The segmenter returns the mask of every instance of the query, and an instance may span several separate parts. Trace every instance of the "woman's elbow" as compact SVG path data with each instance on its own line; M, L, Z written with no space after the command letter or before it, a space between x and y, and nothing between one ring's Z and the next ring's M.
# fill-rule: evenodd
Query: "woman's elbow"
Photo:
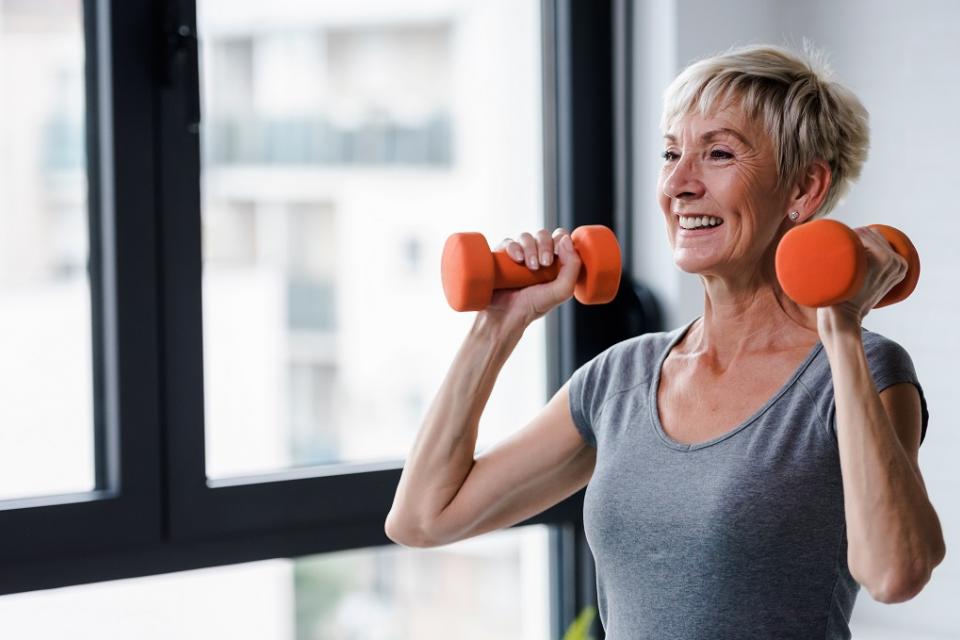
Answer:
M878 587L868 589L872 598L876 601L885 604L896 604L905 602L917 596L929 580L929 574L923 577L899 578L891 578Z
M924 567L891 575L879 585L872 589L868 589L874 600L886 604L895 604L908 601L917 596L930 581L933 568L942 561L945 552L941 552L935 562Z
M412 548L425 548L436 546L428 536L424 533L422 529L416 528L403 527L398 525L389 517L385 520L384 527L384 532L391 541L402 546Z

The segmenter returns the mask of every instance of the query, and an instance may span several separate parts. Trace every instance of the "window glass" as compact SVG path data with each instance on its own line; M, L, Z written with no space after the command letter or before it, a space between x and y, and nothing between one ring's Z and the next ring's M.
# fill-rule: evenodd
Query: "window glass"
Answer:
M0 500L85 491L94 489L92 349L85 147L84 44L81 0L0 0L0 249L0 474Z
M480 231L494 247L504 237L543 227L539 15L537 1L439 0L428 2L253 2L202 0L198 1L203 109L202 135L204 374L207 474L212 477L242 475L304 465L403 459L407 454L426 411L475 315L452 311L442 293L439 265L445 238L455 232ZM521 427L545 402L545 339L541 322L530 328L504 368L481 422L478 446L483 447Z
M331 553L294 560L282 559L11 595L0 597L0 625L5 637L38 640L127 640L132 637L141 640L207 640L211 638L262 640L447 640L451 638L466 640L548 640L550 636L548 528L540 525L502 530L434 549L411 549L395 546Z

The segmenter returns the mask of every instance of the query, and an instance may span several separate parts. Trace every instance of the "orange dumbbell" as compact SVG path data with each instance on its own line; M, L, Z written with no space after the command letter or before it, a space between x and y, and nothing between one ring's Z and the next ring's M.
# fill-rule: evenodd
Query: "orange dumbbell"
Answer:
M863 285L867 264L866 251L858 235L849 227L837 221L820 219L795 227L784 235L778 246L775 258L776 273L782 288L792 300L804 306L823 307L846 301L858 293ZM896 252L908 261L908 270L902 281L893 287L874 307L878 308L901 301L912 293L919 279L920 265L918 252L907 236L896 228L875 223L869 227L881 233Z
M482 234L473 232L452 234L446 241L442 256L441 273L444 292L450 306L457 311L476 311L484 309L491 301L494 290L520 288L554 280L559 273L560 266L558 260L534 270L514 261L504 250L492 252ZM582 261L582 266L575 286L574 295L582 304L603 304L611 301L618 291L621 272L621 255L619 245L613 231L604 225L584 225L571 232L571 240Z

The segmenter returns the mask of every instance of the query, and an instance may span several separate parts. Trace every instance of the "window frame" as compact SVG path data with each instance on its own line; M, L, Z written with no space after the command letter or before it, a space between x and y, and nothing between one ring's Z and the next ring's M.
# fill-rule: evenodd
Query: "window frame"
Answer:
M144 19L145 7L134 3L117 3L108 10L105 0L88 0L83 7L86 88L87 170L89 234L89 269L92 317L95 481L97 489L91 492L0 501L0 560L5 570L0 573L0 594L14 591L22 584L6 570L29 559L89 553L117 547L154 543L161 538L161 484L156 450L160 441L157 304L154 286L156 261L153 222L153 143L151 86L148 53L136 45L149 23ZM123 92L112 90L118 83L126 88ZM116 55L121 50L135 55Z
M196 49L189 46L196 29L196 0L132 1L84 0L87 71L88 170L93 302L98 484L111 490L80 495L70 504L61 496L0 503L0 595L11 593L254 561L393 544L382 530L403 468L391 463L306 467L240 479L207 481L204 464L199 134L191 122L199 105ZM618 234L624 258L624 282L628 282L633 240L630 230L629 145L617 131L629 131L631 9L627 0L588 3L571 0L541 0L543 85L544 227L608 224ZM552 636L559 636L585 605L596 605L594 562L582 527L583 490L519 525L550 524ZM609 329L618 309L611 304L587 308L570 300L545 318L548 344L545 399L594 354L629 335Z
M167 474L167 531L171 540L198 540L214 536L230 536L282 528L318 527L363 522L380 530L383 543L392 544L383 532L383 523L392 503L402 468L394 462L307 466L235 478L206 479L204 423L201 252L200 137L184 111L197 100L199 87L178 83L160 90L159 131L159 193L163 194L159 212L162 328L164 349L164 407L168 465L177 472ZM562 503L524 523L567 522L576 512L574 504ZM180 0L184 27L197 33L195 0Z

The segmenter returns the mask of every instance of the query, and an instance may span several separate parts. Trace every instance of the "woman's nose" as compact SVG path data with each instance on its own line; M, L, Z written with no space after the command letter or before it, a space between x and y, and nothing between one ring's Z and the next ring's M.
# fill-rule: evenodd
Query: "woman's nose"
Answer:
M697 164L690 154L684 154L674 163L664 181L664 194L671 198L682 199L695 199L702 196L704 187L699 175L699 170Z

